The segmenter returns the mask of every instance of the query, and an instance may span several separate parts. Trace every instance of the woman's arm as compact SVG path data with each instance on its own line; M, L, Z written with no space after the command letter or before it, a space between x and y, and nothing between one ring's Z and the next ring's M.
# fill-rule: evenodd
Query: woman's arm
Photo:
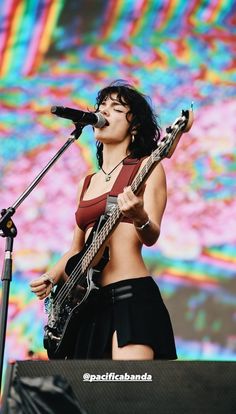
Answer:
M30 284L31 291L37 295L39 299L44 299L50 292L53 285L59 282L59 280L66 280L67 276L65 272L65 268L69 258L76 254L83 248L85 239L85 235L83 231L76 225L74 232L72 242L70 248L59 260L59 261L44 274L38 278L31 281ZM78 194L78 199L79 199L83 184L83 180L79 183Z
M165 209L167 196L166 195L166 180L164 170L160 162L153 171L147 181L145 187L144 185L138 195L134 195L130 187L125 188L124 192L118 196L118 203L121 210L124 215L132 219L138 236L141 242L146 245L149 246L153 245L157 240L160 234L161 221Z

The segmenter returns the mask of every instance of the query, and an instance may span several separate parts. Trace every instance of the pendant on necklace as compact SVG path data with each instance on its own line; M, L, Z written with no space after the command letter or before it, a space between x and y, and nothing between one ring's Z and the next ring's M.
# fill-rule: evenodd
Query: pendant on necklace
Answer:
M105 178L106 183L107 182L110 181L111 177L111 175L107 174Z

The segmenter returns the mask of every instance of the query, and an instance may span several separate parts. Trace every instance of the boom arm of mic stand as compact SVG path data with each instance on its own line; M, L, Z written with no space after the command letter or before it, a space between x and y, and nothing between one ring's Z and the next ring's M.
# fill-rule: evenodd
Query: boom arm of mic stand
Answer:
M11 207L2 210L0 218L0 236L6 237L5 254L2 275L2 300L0 326L0 391L1 389L4 357L4 353L6 338L7 319L9 299L10 283L12 279L12 261L13 239L17 234L17 229L11 218L14 214L16 210L33 190L46 174L53 165L61 156L65 151L81 134L84 126L76 123L76 128L63 146L59 150L32 182L20 196Z

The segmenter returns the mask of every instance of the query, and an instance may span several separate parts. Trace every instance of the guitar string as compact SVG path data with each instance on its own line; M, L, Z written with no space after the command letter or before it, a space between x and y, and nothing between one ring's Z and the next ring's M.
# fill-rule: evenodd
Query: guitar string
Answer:
M85 259L83 258L82 257L75 267L70 275L68 280L62 287L54 299L54 305L58 304L63 303L71 289L73 288L76 283L80 284L79 283L88 269L87 268L88 266L84 264ZM98 252L101 247L101 245L97 251L94 256L94 247L96 247L96 240L95 242L93 241L89 247L86 254L87 256L91 255L92 257L90 261L90 264ZM109 220L109 218L102 228L98 233L96 237L96 239L102 239L101 234L104 233L104 226L108 227L110 226L106 226ZM121 212L118 209L117 210L117 212ZM81 275L81 271L83 271L82 273Z
M84 259L82 258L75 267L69 277L68 282L65 283L56 296L54 300L54 305L60 304L60 302L63 303L71 289L72 288L73 288L76 282L78 283L82 277L83 277L85 272L81 274L81 271L83 267L83 263ZM141 177L145 169L147 173L147 164L152 160L150 159L154 157L152 153L144 167L142 169L138 177ZM160 155L160 150L164 149L169 145L168 140L163 146L163 141L162 141L157 149L158 151L159 149L159 154L157 155ZM95 240L99 238L100 234L104 232L104 228L106 225L108 223L109 219L108 219L104 226L102 228L98 233ZM88 256L91 251L93 251L94 246L94 242L92 242L86 255ZM175 129L171 135L171 138L175 137L176 135L179 131L176 130ZM91 262L98 252L101 247L101 245L95 255L90 262L91 264ZM116 211L116 214L121 212L120 211ZM80 277L76 280L78 276L82 276ZM161 159L157 161L158 163ZM152 165L153 164L153 160L151 164ZM117 218L118 219L119 218L119 214ZM114 212L113 215L115 214Z
M54 306L62 304L76 283L78 284L81 279L83 278L84 274L87 270L87 264L85 267L85 271L81 274L83 267L84 258L81 258L69 276L68 281L64 284L55 297L53 301L54 302ZM169 138L169 142L167 141L163 146L163 141L166 137L163 138L158 147L154 152L154 154L157 150L157 154L154 156L160 156L160 152L164 150L170 143L170 138L175 138L178 132L180 132L181 128L177 128L179 129L174 129ZM100 230L97 235L95 241L93 241L87 251L86 256L93 253L94 247L96 247L96 243L100 236L101 239L101 233L104 233L104 228L109 226L109 221L112 221L112 216L110 216L104 225ZM153 152L147 162L142 169L136 178L142 177L143 172L145 176L147 172L147 165L150 161L152 166L153 162L151 160L153 157ZM113 212L113 216L118 213L118 216L115 221L119 218L120 212L119 208L115 208ZM95 253L95 256L92 255L92 260L90 260L90 264L94 258L102 246L101 244L99 248ZM156 161L159 163L162 158ZM138 184L140 183L135 183L136 179L133 183Z
M68 282L65 283L58 293L58 294L54 299L54 304L56 304L63 301L71 287L73 287L76 282L80 282L78 281L83 277L84 273L81 275L81 271L83 266L84 258L82 258L75 267L69 277ZM89 254L93 253L94 244L96 245L96 239L102 238L103 234L104 233L108 233L105 231L110 224L114 224L111 222L114 221L114 215L115 217L115 222L117 218L118 219L121 212L120 212L118 205L113 212L113 216L110 216L106 223L104 225L98 233L96 237L95 242L92 242L87 251L87 256L89 256ZM138 177L140 177L146 168L146 166L150 160L151 156L141 171ZM77 280L77 276L80 276L82 277ZM99 248L95 255L95 257L99 250Z
M62 304L68 295L68 294L71 289L75 285L77 277L80 276L82 277L77 279L77 283L83 277L85 272L81 274L84 259L82 258L75 267L69 277L68 282L65 283L58 293L54 300L54 305L58 304ZM138 177L141 177L145 169L147 173L147 164L152 160L150 159L154 157L152 153L144 167L142 169ZM162 146L163 142L160 142L160 146L156 149L159 150L159 154L160 156L160 150L162 150L170 144L167 142L163 145ZM102 233L109 219L108 219L104 226L102 228L99 232L95 240L99 238L100 233ZM94 243L93 241L87 252L87 257L93 248ZM171 135L171 138L176 135L178 131L176 130L175 129ZM94 258L98 252L101 247L102 246L100 246L94 257L92 259ZM151 164L152 166L153 162L153 160ZM159 162L161 159L157 161ZM91 263L92 260L89 262Z
M76 278L79 282L81 280L80 279L84 277L84 271L81 275L81 273L80 269L82 269L82 267L86 269L87 266L83 263L84 258L77 264L70 277L69 282L61 292L60 290L60 294L57 299L58 305L61 301L62 304L64 300L68 295L68 293L70 290L74 285L76 281ZM99 250L98 248L94 253L94 242L93 244L87 253L87 257L92 254L93 258L94 258ZM98 236L101 238L101 236L104 232L104 227L100 232ZM117 210L115 219L119 217L119 213L117 216ZM91 260L87 263L91 263L92 260ZM113 216L113 220L114 222L114 218ZM56 302L55 300L55 304L56 306ZM96 248L96 243L95 246Z
M70 290L71 287L83 277L84 273L81 275L81 270L84 265L83 263L84 259L81 259L76 266L70 275L68 281L61 289L58 293L58 297L57 295L54 300L54 304L56 304L56 302L63 302L64 299L63 296L66 297L68 293L67 290ZM92 243L87 252L87 256L92 253L93 257L92 259L94 258L93 251L94 245L94 243L96 248L96 239L103 238L105 237L100 237L107 233L106 229L110 224L114 224L111 222L114 221L114 216L118 216L116 217L115 218L115 223L118 218L121 212L120 212L119 208L116 208L116 211L113 212L113 217L109 218L105 224L101 229L96 237L95 242ZM142 169L138 176L133 184L134 184L138 185L140 180L136 180L147 172L147 165L151 163L151 164L154 162L151 162L151 158L153 158L153 154L152 154L145 165ZM163 150L164 146L163 145L158 148ZM78 275L82 277L77 280L76 281ZM97 251L95 253L95 257L98 252L99 251Z
M81 259L78 263L73 271L70 276L69 281L64 292L61 292L61 294L57 299L58 303L61 302L63 302L65 295L67 296L67 290L69 290L75 284L77 276L81 274L80 270L82 267L86 267L83 262L84 259ZM99 238L100 237L105 235L103 233L107 234L103 226L97 237ZM112 219L111 224L114 222L114 215L115 217L115 222L117 217L118 219L120 211L118 210L117 210L115 215L113 212L113 221ZM94 246L91 246L87 253L87 256L92 253L92 256L94 256L94 254L93 250ZM83 277L84 273L81 275L81 279ZM95 246L96 248L96 244L95 242ZM104 237L101 238L104 239ZM110 226L105 226L108 227Z

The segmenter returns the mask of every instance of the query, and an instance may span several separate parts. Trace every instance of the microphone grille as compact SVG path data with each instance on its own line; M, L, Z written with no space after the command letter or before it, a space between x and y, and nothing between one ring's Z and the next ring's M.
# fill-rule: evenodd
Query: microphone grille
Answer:
M97 119L97 123L93 125L96 127L99 128L105 127L103 126L108 125L107 121L100 112L98 112L96 113Z

